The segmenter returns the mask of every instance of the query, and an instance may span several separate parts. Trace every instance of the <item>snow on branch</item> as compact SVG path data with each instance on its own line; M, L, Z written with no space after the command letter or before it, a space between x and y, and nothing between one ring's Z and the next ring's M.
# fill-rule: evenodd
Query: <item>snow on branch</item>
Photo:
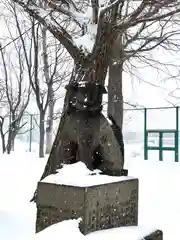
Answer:
M72 38L66 30L59 24L55 20L51 15L51 12L52 14L53 10L45 10L41 7L36 5L33 1L25 0L27 1L21 0L11 0L14 2L18 4L28 13L38 21L44 26L53 34L56 39L60 41L60 43L64 46L75 61L79 62L82 57L82 53L77 46L73 41Z
M103 5L102 6L100 10L100 14L104 14L109 11L113 8L119 5L119 4L123 4L124 0L116 0L114 1L108 1Z
M137 25L141 23L148 22L156 21L160 20L165 19L176 14L180 12L180 1L178 0L177 1L171 0L143 0L137 8L137 9L132 12L129 16L125 16L124 19L119 19L116 28L119 29L124 30Z
M83 23L83 21L82 20L87 18L86 14L79 10L75 3L71 0L72 1L57 1L47 0L44 2L48 2L48 7L49 7L55 12L61 13L65 15L66 16L70 17L78 26L82 27Z
M180 12L180 0L141 0L137 1L119 0L91 0L91 3L86 4L84 0L76 2L73 0L64 0L58 1L48 0L44 0L44 6L38 5L35 3L39 1L27 0L10 0L18 4L27 12L48 29L60 42L67 50L75 61L76 62L81 62L87 55L92 54L92 59L96 59L97 56L104 51L102 47L103 41L107 43L116 38L119 32L125 31L130 28L144 23L162 20L174 15ZM72 26L74 27L73 23L80 28L76 33L82 35L75 38L75 34L72 38L73 33L59 25L59 19L62 15L71 20ZM107 37L101 37L104 36L109 36L113 34L115 36L108 40ZM139 31L144 31L144 27ZM61 15L57 17L57 13ZM132 5L130 8L128 4ZM91 14L88 13L90 9Z

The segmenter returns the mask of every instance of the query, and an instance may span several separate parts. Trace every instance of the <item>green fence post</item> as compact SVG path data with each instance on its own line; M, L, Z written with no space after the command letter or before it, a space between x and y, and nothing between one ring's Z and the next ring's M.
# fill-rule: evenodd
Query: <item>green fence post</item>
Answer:
M176 107L176 126L175 141L175 162L178 162L179 160L179 155L178 157L179 153L178 155L179 151L179 107Z
M162 161L163 161L163 149L162 151L163 144L163 140L162 142L163 138L163 132L160 131L159 134L159 160Z
M147 110L148 109L144 108L144 160L148 160L148 142L147 127Z

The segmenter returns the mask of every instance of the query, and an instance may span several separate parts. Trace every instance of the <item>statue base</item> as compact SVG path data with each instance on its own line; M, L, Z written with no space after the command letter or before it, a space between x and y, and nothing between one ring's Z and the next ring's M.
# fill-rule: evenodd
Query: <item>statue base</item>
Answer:
M92 178L92 182L96 182L96 184L87 186L78 186L55 184L53 183L39 182L37 192L37 209L36 232L38 232L53 224L64 220L81 218L80 229L83 234L86 234L94 231L124 226L138 226L138 179L129 177L110 177L112 181L101 183L93 180L94 176L89 176ZM99 179L102 177L98 175Z

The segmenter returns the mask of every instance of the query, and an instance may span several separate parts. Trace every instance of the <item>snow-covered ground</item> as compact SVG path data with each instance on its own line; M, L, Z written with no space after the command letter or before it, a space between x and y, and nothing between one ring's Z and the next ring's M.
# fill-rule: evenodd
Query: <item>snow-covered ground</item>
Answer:
M69 238L72 234L73 239L80 239L84 236L77 230L77 221L67 221L53 226L36 235L34 233L35 229L36 205L29 202L34 190L43 170L47 159L38 159L35 153L28 153L24 151L23 145L10 155L0 155L0 240L24 240L41 239L45 240L50 238L59 239L59 235ZM166 154L163 162L158 162L158 152L151 153L148 161L143 160L143 149L142 145L134 145L126 145L126 166L129 170L129 175L135 177L139 177L139 224L142 228L136 229L131 228L128 232L123 228L119 234L123 234L123 239L128 240L137 240L137 234L143 233L143 231L154 228L158 228L163 230L165 240L171 240L169 239L179 240L180 234L180 204L179 206L180 198L179 184L180 180L180 163L175 163L171 154ZM103 239L116 239L111 231L109 232L102 232ZM100 239L99 233L93 233L85 238L91 237L91 240ZM66 231L67 227L70 230ZM145 225L148 229L144 228Z

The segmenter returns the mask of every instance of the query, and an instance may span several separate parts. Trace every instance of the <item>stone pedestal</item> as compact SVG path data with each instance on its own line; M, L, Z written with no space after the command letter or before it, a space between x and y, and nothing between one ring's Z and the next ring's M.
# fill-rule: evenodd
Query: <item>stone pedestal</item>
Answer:
M98 230L106 229L123 226L137 226L138 222L138 179L126 177L120 177L115 182L85 187L75 186L59 185L50 183L40 182L38 183L37 202L37 212L36 231L38 232L51 225L54 223L73 218L77 218L81 217L82 219L80 226L80 231L84 234Z

